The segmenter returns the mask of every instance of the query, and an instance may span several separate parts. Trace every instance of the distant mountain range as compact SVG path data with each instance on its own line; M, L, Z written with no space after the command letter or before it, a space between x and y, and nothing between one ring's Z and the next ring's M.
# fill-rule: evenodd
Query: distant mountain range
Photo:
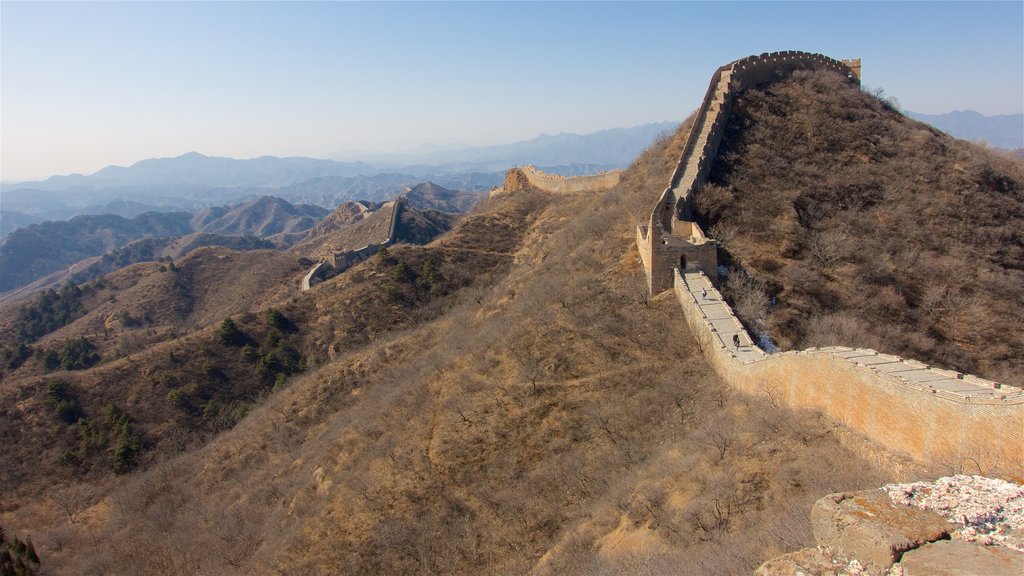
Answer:
M512 166L530 164L554 167L588 166L588 173L594 166L601 169L624 168L661 133L676 129L678 122L659 122L624 128L607 129L583 135L570 133L544 134L530 140L501 145L465 148L421 154L392 154L356 153L363 161L416 173L424 170L436 172L440 168L450 171L503 171Z
M152 261L169 256L177 258L198 247L220 246L236 250L286 248L304 240L318 244L316 237L361 220L365 209L376 210L380 203L362 199L363 209L348 201L333 212L320 206L291 203L278 197L263 196L240 204L213 207L194 212L149 212L129 218L114 214L77 216L69 220L38 223L18 229L0 241L0 302L71 280L80 282L137 262ZM411 208L409 218L419 218L420 211L436 214L424 216L429 222L419 227L409 224L418 234L440 222L452 223L453 214L467 211L486 194L447 189L434 183L426 182L400 190Z
M1024 114L986 116L972 110L964 110L940 114L923 114L907 111L904 115L929 124L940 130L958 138L971 141L983 141L994 147L1011 150L1024 147Z
M51 220L63 220L84 214L116 214L129 219L147 212L193 211L270 195L298 204L313 204L331 210L343 202L358 199L380 201L395 197L409 187L428 179L445 188L474 192L486 190L500 184L508 167L533 163L547 172L569 176L625 167L659 134L674 127L675 123L669 122L600 131L585 135L573 134L541 135L534 139L510 144L417 155L367 155L366 160L344 161L295 157L281 158L268 156L244 160L207 156L194 152L172 158L146 159L127 167L111 166L90 175L53 176L42 181L0 184L0 239L19 227Z
M43 181L24 183L18 186L47 191L148 186L187 185L201 185L211 187L277 187L308 179L329 176L350 176L375 174L377 170L361 162L342 162L299 157L279 157L267 156L250 159L238 159L206 156L196 152L190 152L177 157L142 160L128 167L109 166L91 175L77 174L51 177Z
M329 211L318 206L293 205L279 198L262 197L239 205L208 209L194 214L186 212L148 212L129 219L114 214L77 216L67 221L54 221L35 224L16 230L0 242L0 293L16 288L84 259L110 253L137 240L178 237L193 234L215 235L221 237L243 237L266 238L275 235L302 232L315 226ZM205 244L223 244L206 237Z

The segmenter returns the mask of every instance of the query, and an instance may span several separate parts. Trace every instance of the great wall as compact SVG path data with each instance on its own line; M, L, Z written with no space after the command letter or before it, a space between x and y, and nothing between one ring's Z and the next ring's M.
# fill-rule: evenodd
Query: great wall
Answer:
M589 191L598 191L613 188L618 184L622 170L612 170L591 175L568 177L546 173L531 165L516 167L507 171L503 186L492 191L492 195L524 189L529 186L551 193L575 193Z
M735 96L743 90L777 81L800 69L832 70L859 85L860 60L839 61L817 54L789 51L747 57L724 65L716 71L687 136L682 153L669 184L654 207L648 223L638 226L636 239L651 295L673 289L688 323L710 363L727 383L746 392L769 397L774 402L791 408L819 410L848 427L923 464L949 471L995 475L1018 481L1024 480L1024 393L1018 388L866 349L839 347L767 354L756 346L718 290L718 244L704 235L693 216L693 199L709 176Z
M860 85L860 60L838 61L819 54L790 51L749 56L716 69L685 141L682 153L669 182L653 209L648 223L638 226L636 238L650 294L656 295L672 289L681 306L686 320L712 366L726 382L739 390L768 397L772 402L795 409L809 409L825 413L838 422L925 465L951 472L971 472L1024 481L1024 390L868 349L840 347L769 353L759 349L715 286L718 281L718 243L705 235L693 217L693 198L707 181L734 99L743 90L780 80L800 69L831 70ZM509 169L503 186L492 191L492 196L532 187L552 193L572 193L610 189L618 184L621 170L588 176L566 177L544 173L531 165ZM393 243L401 199L394 205L390 234L385 241L338 254L314 266L302 280L303 291L320 279L334 275Z
M395 242L397 228L402 212L407 202L405 198L400 197L394 201L388 202L381 206L377 211L390 210L390 222L387 236L383 241L370 243L358 248L334 253L314 265L310 269L303 277L301 283L301 291L306 291L310 289L317 283L337 275L354 265L367 259ZM363 218L367 218L371 213L364 205L356 203L361 209Z

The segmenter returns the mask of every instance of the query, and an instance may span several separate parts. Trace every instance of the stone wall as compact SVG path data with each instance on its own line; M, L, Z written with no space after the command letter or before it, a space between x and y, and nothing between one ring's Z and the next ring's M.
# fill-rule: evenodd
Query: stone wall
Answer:
M615 187L619 181L622 171L618 170L607 171L592 175L571 177L567 177L546 173L531 165L511 169L507 172L503 191L508 192L522 189L527 185L550 193L574 193L605 190Z
M672 288L672 269L680 265L680 259L685 258L717 280L717 259L709 246L693 251L672 238L690 236L689 228L693 227L693 201L696 191L706 182L716 155L735 96L744 90L781 79L800 69L819 69L832 70L847 77L851 82L859 82L859 59L856 72L842 62L817 54L793 51L786 51L747 57L728 64L716 70L686 138L681 155L667 187L654 207L649 224L638 229L637 238L641 246L650 293L655 294ZM676 230L684 225L687 230ZM704 243L701 238L693 243Z
M735 94L785 77L799 69L829 69L859 83L860 60L841 62L817 54L787 51L743 58L716 70L686 140L683 150L668 187L653 208L649 224L638 226L637 241L652 295L673 288L688 322L710 363L729 385L795 409L814 409L896 451L900 451L923 464L1024 480L1024 392L976 377L936 368L871 350L840 347L768 354L756 346L714 286L716 280L694 268L716 272L700 265L699 255L683 251L687 240L699 242L701 238L692 238L693 196L706 181L719 145ZM679 261L682 256L698 258L698 265Z
M751 56L735 61L720 68L714 73L707 92L688 135L679 161L673 174L667 192L673 201L669 203L677 216L692 221L692 199L697 189L705 183L716 155L735 96L744 90L780 80L801 69L818 69L831 70L846 77L852 82L859 83L859 59L856 73L842 62L822 55L795 51L786 51ZM662 221L666 227L670 226L668 220L673 214L663 214ZM664 210L666 202L660 202L655 211Z
M388 237L382 242L369 244L356 249L333 254L329 260L316 263L304 276L301 283L301 291L307 291L314 285L341 273L350 267L367 259L382 249L395 243L397 226L400 218L401 212L406 202L405 198L399 198L391 203L392 213L389 228Z
M769 354L757 348L708 278L699 272L674 272L674 289L689 324L710 363L727 383L745 392L768 397L789 408L816 410L880 443L927 465L1018 480L1024 479L1024 391L975 377L940 369L871 350L839 347ZM733 334L741 340L738 350L732 343Z

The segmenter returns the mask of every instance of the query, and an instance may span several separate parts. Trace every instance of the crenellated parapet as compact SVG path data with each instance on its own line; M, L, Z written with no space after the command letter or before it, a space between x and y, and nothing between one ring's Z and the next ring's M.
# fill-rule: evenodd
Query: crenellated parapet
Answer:
M784 79L796 71L805 69L830 70L842 75L851 82L859 84L860 60L848 61L855 69L846 63L818 54L794 51L784 51L751 56L730 63L716 70L686 138L681 155L669 183L652 211L649 223L639 227L637 239L646 270L649 292L656 294L672 287L672 270L677 267L702 270L717 282L717 247L702 235L698 243L679 242L679 238L689 238L697 225L693 222L693 200L698 189L707 182L736 95L748 89Z
M780 52L742 58L716 70L689 133L668 187L662 192L647 224L638 227L637 240L652 295L672 289L684 311L684 317L710 363L727 383L745 392L767 396L779 404L793 408L817 410L883 444L928 465L1024 480L1024 393L1020 389L973 376L866 349L840 347L769 353L757 346L717 289L717 244L705 237L693 218L693 197L707 181L734 99L742 91L782 79L801 69L830 70L859 85L860 60L839 61L814 53Z
M703 272L673 270L674 291L689 326L710 364L728 384L747 393L769 397L777 404L796 409L812 409L829 415L832 419L922 463L951 470L991 475L1020 481L1024 480L1024 390L982 378L869 349L845 347L816 348L768 354L757 346L720 293Z
M306 291L316 284L339 274L351 267L367 259L383 249L395 243L398 224L401 216L401 211L406 207L407 201L403 196L394 201L383 204L382 209L391 208L391 214L388 235L386 239L381 242L371 243L355 249L331 254L328 258L317 263L304 275L300 287L301 291ZM365 205L360 205L365 213L366 209Z
M569 177L547 173L531 165L511 168L507 171L505 181L499 192L510 192L524 189L531 187L547 192L565 194L606 190L615 187L618 183L623 170L612 170L590 175L575 176Z

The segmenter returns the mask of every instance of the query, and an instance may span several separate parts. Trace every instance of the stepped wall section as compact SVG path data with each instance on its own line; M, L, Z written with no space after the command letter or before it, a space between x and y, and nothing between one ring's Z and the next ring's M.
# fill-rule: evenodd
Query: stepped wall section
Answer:
M306 273L301 282L301 291L309 290L315 284L330 278L367 259L381 250L395 243L396 239L396 232L402 209L404 208L406 201L403 197L391 202L392 213L389 228L388 237L382 242L368 244L359 248L334 254L330 259L317 263Z
M717 270L711 267L712 255L698 253L708 245L692 220L694 196L708 178L736 93L782 79L800 69L830 69L859 84L860 60L838 61L821 55L798 52L778 52L745 58L720 67L715 73L685 141L683 151L668 186L652 210L650 222L637 228L637 241L651 294L673 290L684 312L685 318L711 364L727 383L746 392L767 397L774 403L792 408L816 410L890 448L923 463L954 471L995 475L1024 481L1024 391L988 380L865 349L839 347L769 354L758 348L716 288Z

